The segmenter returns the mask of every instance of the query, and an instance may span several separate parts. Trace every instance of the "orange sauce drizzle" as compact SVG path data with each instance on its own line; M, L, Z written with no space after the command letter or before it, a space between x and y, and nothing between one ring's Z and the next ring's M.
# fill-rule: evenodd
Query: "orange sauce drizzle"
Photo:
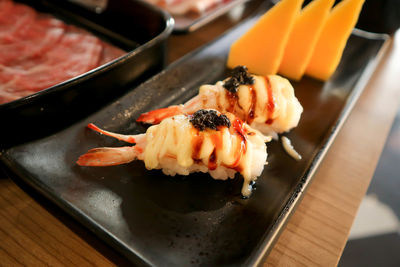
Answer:
M271 84L268 77L266 75L264 78L266 86L268 98L268 102L266 107L267 109L268 118L265 123L267 124L271 124L275 121L273 120L275 119L271 118L275 108L275 103Z
M249 89L251 96L251 103L247 116L246 122L249 124L251 124L254 119L255 115L255 112L257 100L257 93L253 85L251 85L250 84Z

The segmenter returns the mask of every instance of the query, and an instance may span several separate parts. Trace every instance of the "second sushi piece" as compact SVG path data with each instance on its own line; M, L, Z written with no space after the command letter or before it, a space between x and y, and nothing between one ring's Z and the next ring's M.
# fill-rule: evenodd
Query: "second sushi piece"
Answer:
M296 97L292 86L288 80L277 75L261 76L253 75L247 72L247 68L243 66L238 66L232 72L231 76L223 81L219 81L214 85L202 85L199 90L199 94L194 97L183 105L175 105L141 114L141 116L136 121L149 124L156 124L168 117L179 114L191 114L200 109L215 109L223 113L227 112L232 113L251 126L266 135L277 137L277 134L287 132L298 125L303 109L300 103Z

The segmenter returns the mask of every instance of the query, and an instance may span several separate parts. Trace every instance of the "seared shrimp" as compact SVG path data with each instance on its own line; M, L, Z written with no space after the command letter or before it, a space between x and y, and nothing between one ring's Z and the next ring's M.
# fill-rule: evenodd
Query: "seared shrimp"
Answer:
M90 122L87 127L102 134L109 136L128 143L135 144L135 146L115 147L116 148L109 147L95 148L90 150L85 154L79 157L77 164L83 166L110 166L123 164L131 162L136 159L143 160L143 152L146 145L146 134L130 135L123 135L103 130Z
M161 169L165 174L174 176L175 174L186 175L192 172L208 172L215 179L225 180L233 177L237 171L244 177L244 183L242 191L243 196L249 196L251 191L250 183L256 180L263 170L267 157L265 142L272 140L241 121L240 119L231 114L224 115L214 110L200 110L191 115L177 115L163 120L160 124L149 127L146 134L132 135L122 135L102 130L92 124L87 126L100 133L137 145L133 146L114 148L96 148L79 157L77 164L84 166L107 166L127 163L137 159L143 160L147 169Z
M136 121L149 124L158 124L164 119L179 114L191 114L200 109L215 109L223 113L230 112L254 128L262 132L263 134L276 136L276 134L285 132L297 126L300 119L303 108L295 96L293 88L288 80L282 77L275 75L263 76L249 75L244 67L239 67L234 70L233 76L223 81L219 81L214 85L202 85L199 90L199 94L194 97L184 104L172 106L155 110L141 114Z

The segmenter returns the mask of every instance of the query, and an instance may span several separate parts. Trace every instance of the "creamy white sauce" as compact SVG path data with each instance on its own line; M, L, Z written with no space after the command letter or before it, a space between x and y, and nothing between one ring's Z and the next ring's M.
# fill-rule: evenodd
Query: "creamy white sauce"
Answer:
M147 132L148 137L145 152L145 164L148 169L159 168L160 160L164 157L170 157L176 159L176 163L183 167L188 167L194 164L192 156L194 151L193 142L196 135L201 136L202 141L197 149L197 160L208 167L211 155L215 149L216 166L229 166L235 163L238 157L237 153L240 149L242 141L240 137L230 133L228 128L223 128L218 131L211 130L197 131L192 125L187 117L183 115L179 115L172 118L165 119L158 125L150 127ZM247 153L241 152L240 160L237 165L242 167L244 175L250 171L246 165L249 165ZM213 140L218 139L221 147L217 147ZM247 148L251 150L251 146L246 144Z
M282 145L283 147L288 154L293 158L298 161L302 159L302 156L296 151L291 143L290 139L285 136L283 136L281 137Z
M277 75L269 75L268 77L271 87L274 107L271 113L267 108L268 100L269 96L265 77L261 76L253 75L255 83L251 86L247 85L240 85L237 92L238 100L233 109L231 103L226 94L226 90L223 86L223 82L219 81L214 85L204 85L199 88L199 105L201 104L203 108L209 108L216 109L224 113L228 111L234 114L243 120L247 119L251 109L254 113L254 118L249 122L250 126L258 130L264 134L277 136L277 133L283 133L297 126L303 111L302 107L294 93L294 88L287 79ZM252 103L252 90L255 90L256 102ZM270 119L273 121L270 125L265 122Z
M252 191L252 186L250 186L250 181L246 180L243 182L242 191L241 189L241 194L245 197L249 197L251 195Z
M233 178L236 170L240 172L244 179L242 194L247 197L251 194L251 189L250 182L256 180L263 170L267 155L265 141L267 138L257 131L253 129L250 130L256 134L248 135L245 142L240 135L231 133L229 128L223 127L217 131L208 129L209 130L199 131L193 127L187 116L182 115L178 115L171 118L167 118L160 123L149 128L146 134L147 143L144 152L144 161L147 169L163 169L164 173L171 175L180 174L187 175L191 172L198 171L203 171L203 167L215 179L224 179ZM217 168L214 170L208 169L210 162L212 153L216 163L211 164ZM203 141L198 143L196 148L196 138L200 138ZM196 161L192 158L195 153Z

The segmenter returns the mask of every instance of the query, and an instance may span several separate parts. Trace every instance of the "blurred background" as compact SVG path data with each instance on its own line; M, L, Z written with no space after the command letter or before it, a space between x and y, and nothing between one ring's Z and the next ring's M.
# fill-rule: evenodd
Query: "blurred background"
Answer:
M393 34L400 26L400 0L365 0L365 2L356 27L362 29L374 32L384 33L388 33ZM305 0L303 6L304 6L312 0ZM335 0L335 4L336 4L342 0ZM273 2L277 2L280 0L273 0Z
M400 266L400 110L399 110L386 143L367 193L362 202L352 227L350 235L339 264L339 267L375 266L394 267Z
M400 266L400 109L399 109L377 167L367 193L362 202L355 220L352 227L350 235L339 264L339 267L375 266L394 267ZM393 35L398 29L400 25L400 0L366 0L361 15L357 24L358 28L372 32L385 33ZM400 41L399 32L397 32L395 41Z

